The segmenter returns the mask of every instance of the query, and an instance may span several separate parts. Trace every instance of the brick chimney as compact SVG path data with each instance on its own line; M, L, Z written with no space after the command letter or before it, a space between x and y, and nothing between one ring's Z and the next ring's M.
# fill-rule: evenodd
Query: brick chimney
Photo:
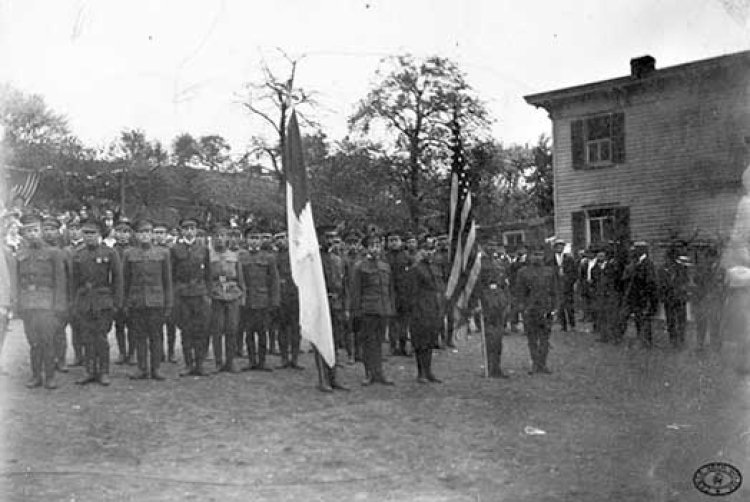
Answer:
M646 77L655 71L655 58L649 55L644 55L646 56L630 59L631 73L631 77L638 79Z

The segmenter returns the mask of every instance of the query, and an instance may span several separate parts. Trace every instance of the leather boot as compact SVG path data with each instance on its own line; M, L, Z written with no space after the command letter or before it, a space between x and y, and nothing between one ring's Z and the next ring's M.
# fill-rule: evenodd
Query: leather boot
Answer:
M314 355L318 377L318 390L325 393L329 393L333 392L330 380L330 376L324 360L316 350Z
M194 375L196 371L193 358L192 350L188 348L183 348L183 355L185 363L185 369L179 373L179 376L182 377Z
M425 375L428 381L435 383L442 383L442 380L438 379L432 372L432 350L427 350L425 356Z
M332 389L336 390L349 391L350 389L338 382L336 375L336 368L329 368L330 384Z
M30 357L32 376L26 385L29 388L34 388L41 387L43 383L42 376L42 365L41 348L32 346L30 350Z
M417 378L417 382L423 384L428 383L425 377L424 366L424 349L415 349L415 357L417 368L418 373Z

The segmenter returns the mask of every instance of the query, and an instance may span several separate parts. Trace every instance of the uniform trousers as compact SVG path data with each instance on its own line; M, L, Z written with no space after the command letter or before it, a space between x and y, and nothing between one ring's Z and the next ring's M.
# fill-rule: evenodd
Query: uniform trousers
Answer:
M66 363L67 349L67 336L66 329L69 319L69 315L66 313L58 313L57 316L58 320L54 337L54 346L55 356L58 367L64 367Z
M115 322L115 332L118 349L120 356L123 360L132 358L135 352L135 342L130 332L127 317L122 309L115 312L114 320Z
M162 357L163 339L164 307L143 307L130 309L128 319L128 324L135 346L138 368L144 373L157 373L160 367Z
M53 310L47 310L34 309L22 312L22 316L25 334L30 347L30 359L33 378L41 382L43 374L49 382L54 378L56 361L55 340L56 331L59 327L59 317Z
M503 347L503 338L505 334L505 317L502 312L502 309L499 308L487 313L484 320L485 330L484 336L485 350L487 356L488 368L488 374L491 376L499 376L501 373L501 359Z
M191 368L197 368L202 367L208 347L209 336L207 331L208 327L209 307L207 298L203 296L180 296L176 303L177 311L175 319L176 325L180 328L183 356L186 367Z
M347 334L348 332L345 311L341 309L331 309L330 312L331 316L334 345L335 350L344 349L348 355L351 355L347 341Z
M375 380L384 379L382 367L382 347L384 332L386 327L387 321L385 317L377 315L363 315L359 323L359 335L362 339L363 355L363 361L365 368L366 376Z
M300 348L301 338L299 322L299 311L297 305L292 306L282 306L279 312L278 321L279 336L278 339L282 363L290 362L297 365Z
M210 329L212 339L212 343L215 362L217 369L221 369L224 365L224 352L226 355L226 365L230 367L236 353L236 347L237 335L239 328L239 323L240 307L239 300L227 300L212 299L211 304Z
M84 363L87 373L92 376L105 375L109 373L110 353L110 347L108 339L108 334L112 324L114 314L112 310L103 310L88 313L76 316L76 323L79 328L81 342L83 343Z
M686 301L677 300L667 300L664 304L667 328L671 343L676 346L682 346L685 342L685 334L687 319Z
M528 345L534 369L545 368L549 347L549 340L551 333L551 324L547 316L545 311L536 309L526 309L524 313L525 333L526 331Z
M257 309L245 308L242 313L242 320L241 333L244 334L244 342L247 348L248 354L248 358L250 366L264 366L268 347L268 333L271 327L271 310L266 308Z

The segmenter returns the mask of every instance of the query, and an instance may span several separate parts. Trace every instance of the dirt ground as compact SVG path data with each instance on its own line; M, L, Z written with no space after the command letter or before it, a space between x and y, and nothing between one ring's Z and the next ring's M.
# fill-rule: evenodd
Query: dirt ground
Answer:
M23 386L29 375L27 346L18 322L14 321L1 362L11 375L0 378L2 388L0 498L6 501L389 501L603 501L696 501L713 499L694 489L691 476L705 462L724 460L750 475L750 385L726 367L726 357L734 351L730 344L722 356L669 349L665 335L657 328L658 347L652 350L598 344L586 329L573 333L553 332L550 362L554 375L528 375L528 351L524 335L506 336L505 368L513 373L510 380L483 379L478 334L459 341L458 351L436 351L434 366L444 385L418 385L412 358L388 357L385 373L396 381L396 387L361 387L362 366L348 366L338 371L352 392L325 395L315 390L314 362L308 353L301 359L306 371L277 370L272 373L223 374L201 379L176 377L181 364L166 364L167 382L131 381L125 375L134 368L113 366L112 387L73 385L83 372L79 367L60 377L58 391L28 390ZM722 500L749 500L750 488L746 486ZM545 434L527 434L526 426L543 430Z

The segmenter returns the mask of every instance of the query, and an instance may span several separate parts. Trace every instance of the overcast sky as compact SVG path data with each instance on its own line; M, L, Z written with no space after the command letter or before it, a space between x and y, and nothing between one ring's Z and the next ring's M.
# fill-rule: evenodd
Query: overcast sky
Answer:
M222 134L239 154L253 134L269 134L268 126L249 116L238 103L244 82L258 80L261 59L279 69L278 46L294 57L306 55L298 67L297 84L321 93L322 108L319 118L332 140L346 135L346 120L373 82L381 57L408 52L418 56L439 55L455 59L495 116L494 136L506 143L534 142L540 134L552 131L546 114L524 103L524 95L628 74L630 57L650 54L656 58L657 68L749 49L748 0L515 1L501 0L286 0L282 1L214 0L87 1L79 0L0 0L0 78L25 91L42 94L53 109L68 116L72 130L90 146L106 146L122 129L139 128L168 145L178 133Z

